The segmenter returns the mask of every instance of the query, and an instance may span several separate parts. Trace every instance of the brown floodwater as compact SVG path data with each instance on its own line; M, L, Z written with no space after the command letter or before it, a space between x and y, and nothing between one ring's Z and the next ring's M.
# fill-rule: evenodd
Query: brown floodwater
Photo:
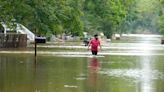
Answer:
M85 47L79 45L76 50L72 49L67 50L67 46L63 47L64 49L57 50L57 46L49 48L45 51L44 47L38 49L38 54L36 58L34 57L34 53L30 51L23 52L21 51L0 51L0 92L164 92L164 46L160 44L160 36L146 36L144 35L140 36L136 36L132 36L125 37L119 41L114 41L103 45L103 50L99 54L99 55L95 57L90 55L91 52L85 51ZM130 42L126 40L130 38ZM80 47L84 50L79 50Z

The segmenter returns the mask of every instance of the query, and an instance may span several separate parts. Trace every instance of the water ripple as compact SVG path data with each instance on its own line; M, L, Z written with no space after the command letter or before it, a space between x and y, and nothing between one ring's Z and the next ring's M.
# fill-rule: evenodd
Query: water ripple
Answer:
M104 69L98 72L101 74L104 74L108 76L121 77L131 77L137 79L143 78L145 75L146 74L144 70L136 69ZM154 70L150 71L151 75L149 76L151 80L160 79L164 79L164 74L163 73L158 71L159 70Z

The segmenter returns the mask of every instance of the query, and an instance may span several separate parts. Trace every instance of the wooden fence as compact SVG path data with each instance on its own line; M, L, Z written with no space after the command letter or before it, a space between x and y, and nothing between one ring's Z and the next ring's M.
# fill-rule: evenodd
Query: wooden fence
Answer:
M26 48L27 46L27 35L25 34L19 34L12 33L8 34L4 35L6 34L0 34L0 48Z

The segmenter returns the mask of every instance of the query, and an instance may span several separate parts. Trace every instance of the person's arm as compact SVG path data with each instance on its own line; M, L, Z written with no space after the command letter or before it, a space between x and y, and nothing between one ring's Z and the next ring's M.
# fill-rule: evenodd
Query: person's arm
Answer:
M101 51L102 47L99 39L99 44L100 49Z
M88 51L91 45L91 41L90 39L88 46Z

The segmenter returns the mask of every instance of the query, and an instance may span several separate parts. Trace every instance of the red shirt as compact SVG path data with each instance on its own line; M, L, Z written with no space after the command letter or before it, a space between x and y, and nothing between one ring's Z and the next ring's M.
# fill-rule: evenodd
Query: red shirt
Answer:
M98 51L98 46L100 45L100 41L95 39L94 37L93 40L92 38L90 42L91 48L91 50L94 51Z

